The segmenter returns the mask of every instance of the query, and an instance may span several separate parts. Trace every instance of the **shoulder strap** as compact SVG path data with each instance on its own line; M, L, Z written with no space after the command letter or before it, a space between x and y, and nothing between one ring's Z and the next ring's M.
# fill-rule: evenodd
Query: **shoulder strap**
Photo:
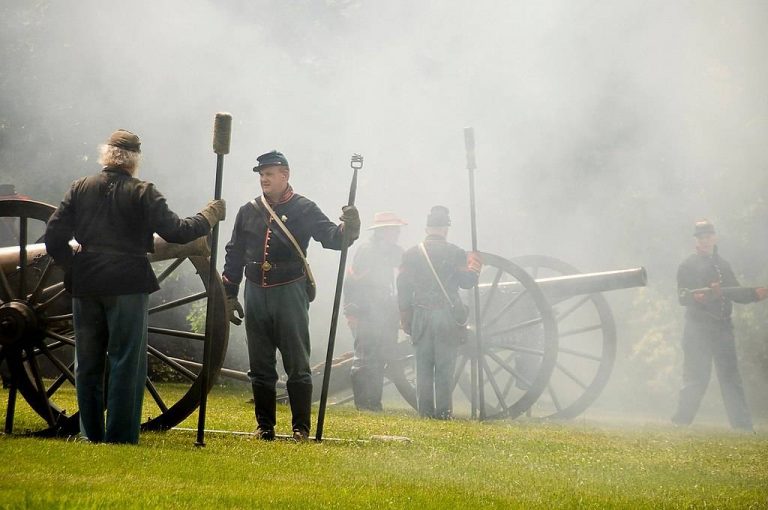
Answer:
M447 292L440 278L435 269L429 256L424 243L423 242L418 245L421 252L426 260L428 265L432 272L443 294L450 305L453 306L453 302Z
M259 198L259 202L261 203L278 226L290 241L303 263L308 277L311 283L314 284L315 280L307 259L295 238L283 222L277 215L262 195ZM255 198L249 203L258 210L259 210L258 204Z

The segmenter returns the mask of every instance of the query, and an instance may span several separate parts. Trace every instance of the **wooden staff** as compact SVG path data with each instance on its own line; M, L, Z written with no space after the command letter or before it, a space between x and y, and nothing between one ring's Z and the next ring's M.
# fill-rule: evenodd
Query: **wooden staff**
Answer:
M199 447L205 446L204 433L207 405L207 389L210 376L210 365L212 353L212 342L215 304L213 297L213 287L215 283L215 275L217 263L217 253L219 226L219 222L212 228L210 265L207 289L208 296L206 308L205 334L203 360L201 371L199 377L201 381L200 387L201 395L198 424L197 437L195 445ZM224 155L229 153L232 117L230 113L217 113L215 117L213 144L213 149L217 156L214 199L220 200L223 176L223 167Z

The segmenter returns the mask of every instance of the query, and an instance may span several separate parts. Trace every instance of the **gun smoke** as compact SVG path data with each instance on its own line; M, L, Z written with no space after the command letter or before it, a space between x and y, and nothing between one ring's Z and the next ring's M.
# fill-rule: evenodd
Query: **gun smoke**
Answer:
M480 250L508 257L533 253L552 255L589 272L645 265L649 273L649 288L608 294L620 330L617 367L597 408L615 412L648 413L663 421L671 414L678 388L682 311L675 298L675 269L692 248L691 224L703 216L718 225L722 253L732 262L745 285L767 284L766 255L768 132L768 3L757 1L549 1L425 2L353 0L314 2L174 0L121 3L0 0L0 171L3 180L36 200L57 204L72 179L97 171L96 148L116 127L139 133L144 155L139 177L155 182L179 215L193 214L213 196L215 157L211 150L211 117L218 111L232 112L232 141L225 168L223 195L232 211L261 192L253 168L257 155L276 148L290 158L294 190L309 195L329 215L340 212L350 180L349 157L354 151L365 155L366 167L360 176L357 201L365 227L376 211L392 210L408 221L400 244L412 247L423 237L424 218L432 205L443 204L453 212L450 240L469 249L471 231L462 127L475 127L477 157L476 190ZM314 357L319 361L325 349L338 254L310 246L309 256L320 290L311 310ZM768 416L768 344L762 331L760 341L740 335L758 361L743 367L746 390L757 418ZM336 352L352 349L348 332L342 323ZM229 237L230 219L221 225L222 239ZM640 392L630 403L626 391ZM721 412L716 398L711 411Z

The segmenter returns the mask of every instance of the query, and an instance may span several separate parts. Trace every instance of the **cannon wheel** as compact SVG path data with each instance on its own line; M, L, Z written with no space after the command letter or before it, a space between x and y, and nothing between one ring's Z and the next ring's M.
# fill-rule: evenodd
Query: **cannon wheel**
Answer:
M22 253L18 267L11 271L0 270L0 316L2 320L0 360L4 358L10 370L12 387L6 412L6 432L12 429L15 393L16 389L36 413L45 420L47 428L37 431L39 435L72 435L79 431L78 414L63 408L55 402L58 392L68 385L74 387L74 339L70 296L64 288L62 270L45 254L29 260L26 255L29 238L42 243L45 224L55 208L47 204L26 200L0 200L0 221L6 237L10 232L16 253ZM162 388L157 385L157 376L148 377L146 383L147 393L143 414L150 417L142 425L142 430L158 430L171 428L187 418L199 405L202 381L198 377L200 365L168 354L154 345L161 338L190 345L185 351L202 352L204 335L193 330L186 320L184 329L164 327L163 321L169 311L187 316L196 310L200 314L209 295L215 300L215 306L210 377L206 392L210 390L223 363L227 345L229 324L226 316L224 291L218 274L214 275L214 287L208 292L209 257L191 256L152 264L162 289L150 297L148 353L149 361L161 367L164 381L169 378L180 382Z
M573 297L557 303L551 303L558 325L559 336L557 361L551 378L546 390L528 413L533 416L556 419L571 419L583 413L598 397L608 382L616 358L617 338L615 322L609 305L601 293ZM531 255L512 258L513 262L526 269L534 279L581 273L578 269L558 259L540 255Z
M521 267L497 255L481 253L484 266L480 278L480 310L482 342L481 367L483 371L484 415L486 419L514 418L525 412L534 404L546 387L555 365L557 354L557 325L550 306L531 276ZM471 312L468 339L459 349L455 374L455 387L466 399L460 403L454 390L454 409L469 408L472 391L472 355L476 346L474 305L470 304ZM404 355L396 364L390 364L388 375L407 402L416 407L415 374L412 355Z

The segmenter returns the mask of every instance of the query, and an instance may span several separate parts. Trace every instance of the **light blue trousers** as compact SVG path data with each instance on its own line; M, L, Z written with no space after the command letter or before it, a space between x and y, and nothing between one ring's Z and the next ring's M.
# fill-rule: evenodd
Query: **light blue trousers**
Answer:
M73 316L76 344L75 373L81 434L92 442L138 443L145 383L147 374L147 348L148 294L131 294L113 296L73 298ZM106 428L105 423L105 386L106 390Z
M418 412L421 416L442 419L450 419L453 413L452 400L454 385L454 374L459 342L458 330L447 309L439 309L435 310L415 307L412 328L412 340L414 344L416 356L416 379Z

